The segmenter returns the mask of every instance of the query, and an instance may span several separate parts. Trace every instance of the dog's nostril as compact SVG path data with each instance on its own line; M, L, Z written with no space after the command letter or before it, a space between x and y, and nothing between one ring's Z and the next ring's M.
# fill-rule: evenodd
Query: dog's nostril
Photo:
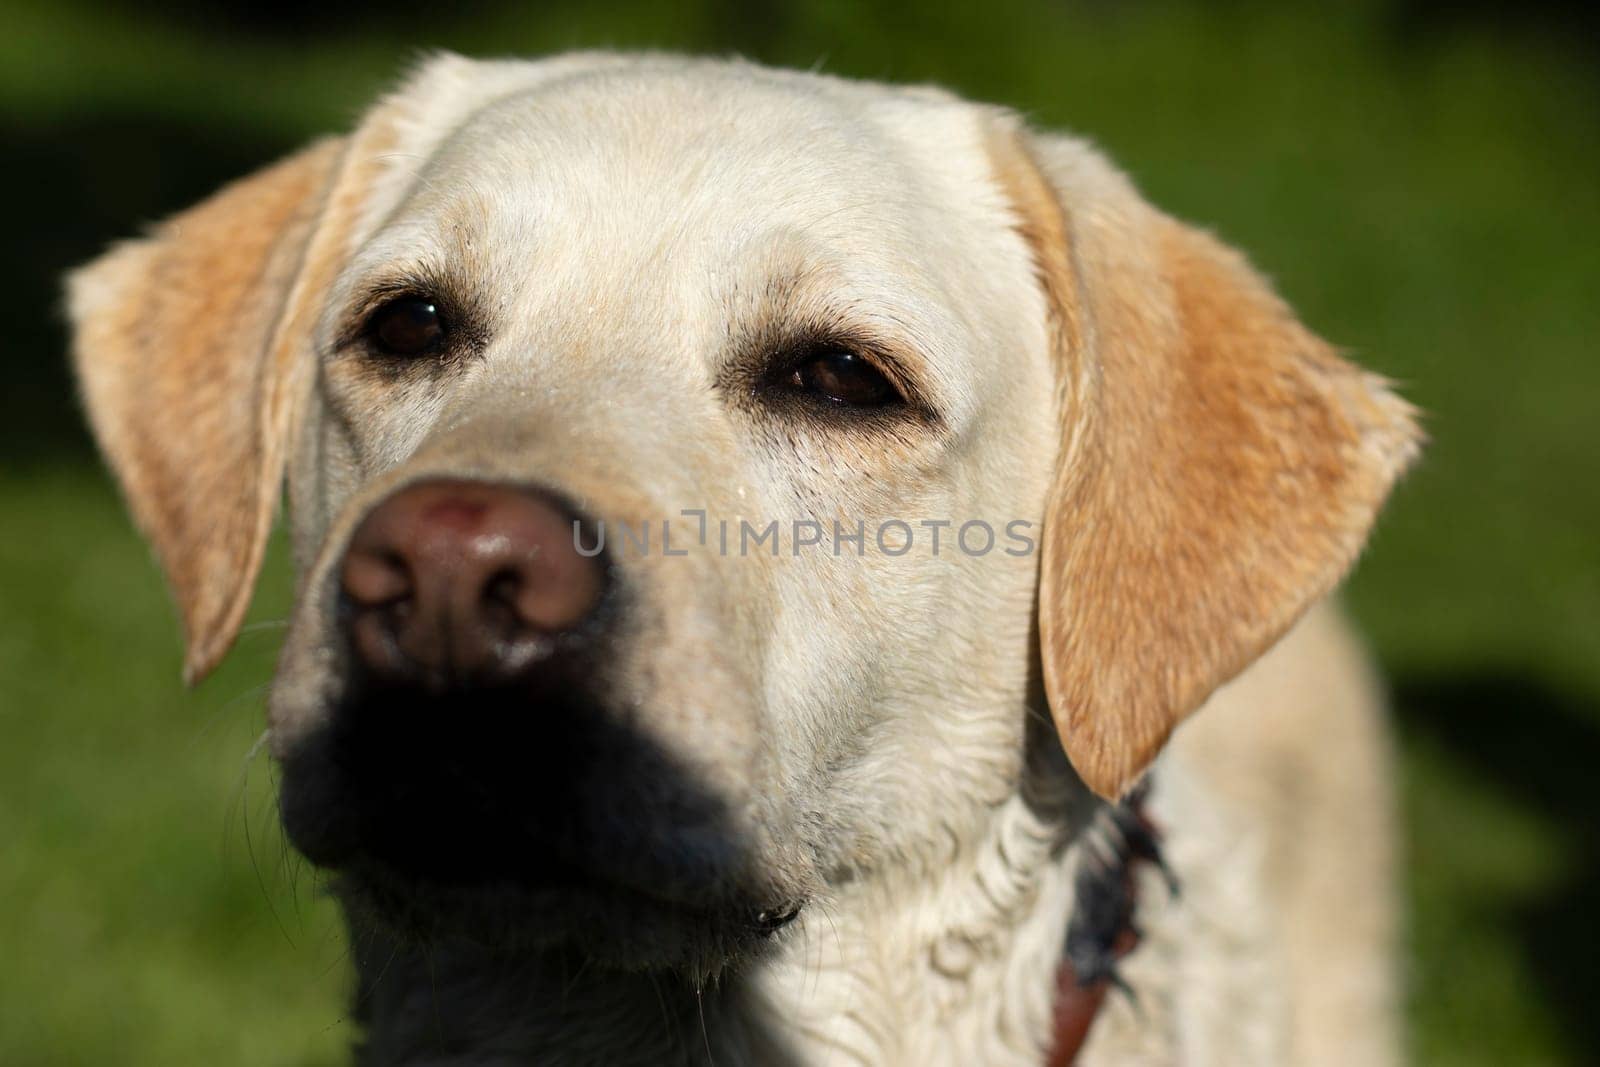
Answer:
M524 576L513 570L505 569L493 575L484 587L481 607L488 622L500 629L509 632L521 629L526 623L518 603L524 581Z
M521 573L506 567L492 575L486 584L484 592L484 599L514 612L517 608L517 600L524 580Z
M363 551L352 551L345 563L341 582L344 593L356 604L365 607L372 607L402 604L413 595L413 582L411 572L404 559L395 553Z

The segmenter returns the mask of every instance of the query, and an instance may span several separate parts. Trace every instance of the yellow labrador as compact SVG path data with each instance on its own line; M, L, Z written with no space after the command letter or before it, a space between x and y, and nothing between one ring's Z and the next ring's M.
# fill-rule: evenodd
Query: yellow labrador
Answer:
M934 89L890 87L724 61L582 53L534 62L432 58L346 136L320 142L105 255L70 279L77 367L96 434L167 574L184 619L191 679L210 671L236 636L286 478L300 593L268 709L289 837L329 874L351 923L368 1063L1028 1064L1055 1063L1382 1063L1394 1054L1388 770L1366 659L1322 600L1345 573L1419 438L1409 406L1308 332L1239 255L1155 209L1092 147Z

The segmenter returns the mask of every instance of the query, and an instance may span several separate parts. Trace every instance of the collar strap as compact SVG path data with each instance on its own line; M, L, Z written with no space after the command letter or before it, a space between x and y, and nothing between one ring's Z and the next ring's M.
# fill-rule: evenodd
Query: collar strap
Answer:
M1148 793L1148 782L1142 783L1120 803L1101 807L1083 838L1083 856L1075 881L1075 903L1068 929L1064 957L1057 970L1051 1048L1045 1067L1071 1067L1085 1043L1094 1021L1113 987L1133 996L1117 969L1118 962L1138 946L1141 934L1134 918L1138 900L1138 865L1151 864L1164 876L1169 892L1176 896L1180 885L1161 855L1159 831L1146 815L1144 803Z

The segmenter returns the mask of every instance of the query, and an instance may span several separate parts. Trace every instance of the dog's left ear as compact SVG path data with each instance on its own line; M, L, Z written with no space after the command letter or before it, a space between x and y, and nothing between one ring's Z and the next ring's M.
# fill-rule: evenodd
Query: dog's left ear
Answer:
M342 140L327 140L244 179L158 227L148 237L119 245L68 279L69 310L74 329L74 360L91 424L138 524L152 543L181 612L187 645L184 673L191 682L209 671L229 647L248 606L280 494L297 381L297 347L284 340L285 328L299 291L317 283L303 275L308 249L344 148Z
M1034 138L1005 123L991 141L991 154L1045 289L1059 361L1061 441L1042 537L1039 614L1045 690L1065 749L1084 782L1103 797L1117 798L1137 781L1178 723L1286 632L1308 607L1332 589L1359 553L1380 504L1420 446L1414 413L1381 379L1350 364L1310 333L1242 258L1212 238L1154 210L1091 147L1064 139Z

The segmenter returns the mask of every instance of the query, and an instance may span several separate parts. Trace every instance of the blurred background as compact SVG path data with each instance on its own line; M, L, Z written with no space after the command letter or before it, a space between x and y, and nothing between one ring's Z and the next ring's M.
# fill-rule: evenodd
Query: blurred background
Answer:
M183 0L158 9L84 0L9 0L0 29L0 291L9 309L0 341L0 1064L333 1064L346 1046L346 964L336 915L277 834L268 761L252 757L290 585L281 546L270 560L251 623L226 667L192 694L180 690L178 627L160 581L91 451L66 372L58 279L64 269L319 133L344 129L420 50L442 46L482 56L604 46L710 51L876 79L939 82L1097 139L1157 203L1245 248L1314 329L1398 381L1427 413L1433 444L1383 520L1347 595L1394 684L1406 820L1410 1045L1419 1063L1600 1063L1595 961L1600 939L1600 431L1600 7L1588 4L1368 0L1339 4L987 1L982 4L797 0L443 5L415 0L286 0L256 8Z

